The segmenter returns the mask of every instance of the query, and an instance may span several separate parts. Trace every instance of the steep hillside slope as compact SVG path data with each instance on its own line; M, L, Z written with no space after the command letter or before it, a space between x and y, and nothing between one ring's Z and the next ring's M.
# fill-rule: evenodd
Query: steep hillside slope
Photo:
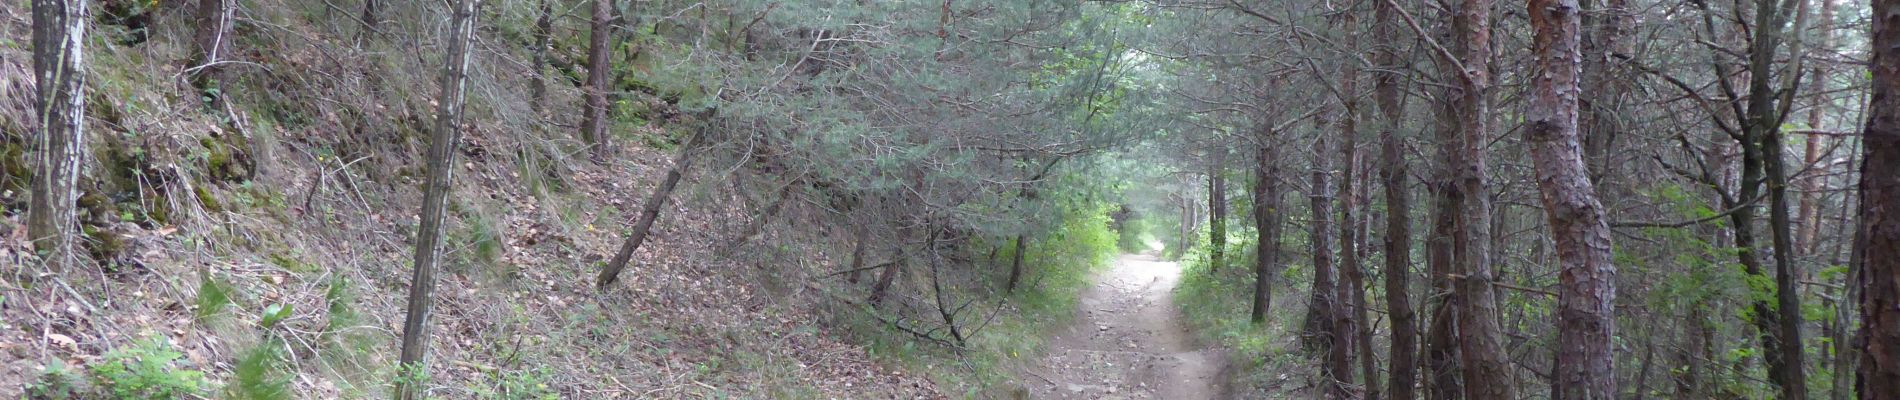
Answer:
M225 397L260 398L274 390L298 398L381 398L391 381L418 204L425 122L432 116L433 66L440 62L429 21L418 16L390 19L383 35L358 36L354 28L318 24L352 13L321 2L242 1L226 86L202 95L184 81L192 14L187 6L139 2L97 1L95 33L88 47L91 103L82 217L91 261L80 271L50 271L36 262L22 227L32 92L26 1L0 3L1 166L0 287L0 398L68 390L42 376L64 364L82 391L100 367L133 358L163 362L167 348L179 354L168 370L201 372ZM930 381L879 364L824 324L828 301L797 283L827 265L842 244L830 227L767 225L765 239L739 243L735 237L761 207L726 182L745 176L747 170L724 165L690 178L619 285L598 293L587 283L619 243L622 228L669 164L674 132L692 124L674 112L642 112L615 124L615 154L597 163L573 157L578 90L557 80L541 114L532 110L522 70L503 70L529 55L506 40L510 26L490 26L472 79L471 110L446 228L450 264L438 292L430 374L433 395L445 398L938 398ZM485 12L518 13L527 5L503 2ZM625 103L671 107L661 99L634 97ZM166 375L191 382L190 373Z

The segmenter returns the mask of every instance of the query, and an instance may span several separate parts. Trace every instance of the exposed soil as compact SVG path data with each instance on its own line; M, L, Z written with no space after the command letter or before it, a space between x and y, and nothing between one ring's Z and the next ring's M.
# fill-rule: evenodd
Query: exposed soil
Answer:
M1225 382L1226 360L1220 351L1198 347L1186 332L1170 295L1181 274L1176 263L1159 261L1154 255L1123 255L1110 270L1097 275L1095 284L1082 294L1074 324L1053 333L1048 351L1038 364L1024 372L1023 380L1035 399L1215 399L1227 397Z

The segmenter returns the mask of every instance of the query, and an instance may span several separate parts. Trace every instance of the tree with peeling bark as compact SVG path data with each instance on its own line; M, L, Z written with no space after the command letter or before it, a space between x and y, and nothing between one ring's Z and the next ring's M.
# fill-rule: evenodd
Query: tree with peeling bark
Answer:
M1585 162L1578 127L1581 64L1579 47L1581 24L1577 0L1529 0L1526 6L1534 32L1534 51L1541 76L1536 79L1525 138L1529 143L1542 202L1561 265L1557 312L1557 337L1552 385L1552 399L1608 400L1617 398L1613 353L1615 280L1610 231Z

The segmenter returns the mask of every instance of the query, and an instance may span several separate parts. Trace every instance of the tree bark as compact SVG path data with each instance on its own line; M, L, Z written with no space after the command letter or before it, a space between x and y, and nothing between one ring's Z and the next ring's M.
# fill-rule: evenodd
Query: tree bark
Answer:
M1410 197L1406 184L1407 166L1404 158L1402 141L1395 132L1402 126L1403 107L1400 103L1399 71L1404 67L1399 60L1396 48L1400 30L1396 17L1397 10L1392 2L1380 1L1375 4L1374 40L1375 48L1374 61L1383 72L1374 75L1374 100L1380 111L1381 134L1380 171L1386 203L1384 249L1384 286L1391 333L1388 352L1390 374L1386 389L1392 400L1412 400L1416 399L1418 336L1416 315L1412 307L1409 288L1411 255Z
M617 281L618 276L630 261L634 253L645 241L652 227L680 182L685 171L691 167L696 151L697 143L708 128L701 126L700 131L689 137L679 148L672 167L666 173L661 183L647 198L632 230L616 254L596 278L596 289L603 289ZM711 124L709 120L701 123Z
M552 16L554 0L539 0L538 13L533 33L534 42L532 52L532 58L533 77L530 83L530 105L532 110L539 118L544 111L547 98L548 78L545 73L550 56L552 35Z
M1802 319L1795 267L1792 260L1793 246L1786 186L1788 182L1782 151L1780 128L1786 113L1783 109L1792 98L1792 90L1785 97L1771 82L1776 49L1780 46L1787 14L1774 0L1756 0L1755 5L1755 35L1749 57L1749 84L1751 96L1748 100L1749 135L1766 180L1768 189L1772 254L1775 264L1775 292L1777 317L1773 326L1781 344L1780 351L1766 355L1778 359L1783 368L1777 383L1781 390L1779 398L1785 400L1804 400L1807 394L1804 355L1805 346L1800 330ZM1753 186L1757 184L1744 181L1744 185Z
M610 68L610 57L613 52L609 40L612 35L611 17L612 11L612 0L593 0L593 10L589 43L587 75L584 90L585 98L584 114L581 129L581 138L596 161L601 160L605 153L608 110L609 106L607 98L608 72Z
M1309 196L1312 219L1310 239L1314 279L1303 335L1310 350L1325 357L1322 367L1325 390L1329 398L1348 398L1350 394L1347 387L1351 381L1350 356L1352 349L1338 318L1344 313L1337 297L1339 292L1335 278L1332 239L1332 200L1331 168L1329 158L1323 155L1331 153L1328 135L1321 134L1315 140L1312 154L1319 155L1313 158Z
M1900 0L1872 0L1872 33L1869 38L1873 56L1870 65L1872 80L1871 102L1867 109L1870 115L1863 135L1865 153L1860 176L1862 194L1860 222L1864 240L1859 244L1863 252L1859 270L1861 332L1860 339L1865 346L1861 353L1857 379L1859 396L1867 400L1900 400L1900 172L1900 134Z
M1360 259L1362 225L1355 214L1358 209L1360 197L1356 185L1358 178L1358 108L1356 99L1348 98L1344 102L1344 114L1341 120L1341 136L1345 139L1338 152L1344 161L1337 196L1340 202L1339 241L1340 250L1338 270L1343 278L1337 286L1339 294L1335 302L1345 302L1337 315L1336 330L1341 337L1351 335L1352 350L1358 352L1357 358L1361 365L1361 373L1365 381L1365 399L1378 400L1380 396L1377 374L1376 360L1371 351L1371 327L1367 314L1366 283ZM1349 66L1343 71L1341 89L1347 93L1355 93L1358 79L1358 68ZM1356 26L1355 20L1349 12L1344 22L1348 26ZM1356 47L1357 40L1348 39L1348 46Z
M1799 195L1799 230L1796 243L1802 250L1802 254L1812 254L1818 247L1817 236L1822 224L1820 198L1828 168L1821 163L1822 152L1828 141L1827 135L1813 133L1806 135L1802 166L1815 169L1803 175L1799 182L1802 191ZM1830 107L1827 98L1830 76L1830 64L1816 61L1810 71L1810 106L1807 123L1810 130L1822 130L1824 123L1823 118ZM1825 54L1832 51L1836 41L1833 33L1834 5L1831 0L1811 0L1818 8L1819 20L1815 27L1821 31L1819 44L1812 53Z
M466 68L470 57L469 44L473 35L477 0L459 0L453 11L448 48L439 84L441 89L435 125L430 141L428 174L414 252L414 268L408 298L399 365L402 378L397 381L398 398L408 400L425 398L427 385L422 379L428 375L426 359L429 324L435 286L435 270L440 259L441 235L440 229L455 164L456 145L461 135L461 122L465 101Z
M1451 250L1453 239L1457 234L1457 220L1462 201L1454 189L1455 182L1452 164L1461 120L1457 116L1457 88L1443 86L1439 91L1439 101L1434 102L1436 118L1434 133L1437 157L1430 186L1432 223L1426 247L1426 260L1431 290L1428 299L1431 319L1424 345L1427 392L1428 400L1464 399L1460 361L1462 357L1456 345L1458 292L1451 278L1457 272ZM1441 38L1452 37L1451 23L1440 30ZM1445 59L1439 65L1453 65L1454 60ZM1445 75L1457 73L1445 70Z
M29 236L39 250L45 252L44 261L51 272L59 273L77 265L74 237L77 231L76 202L79 197L78 179L84 156L85 82L86 71L83 60L87 25L90 15L86 0L33 0L32 7L33 54L37 93L36 108L39 133L35 142L36 156L28 225Z
M1274 266L1281 256L1279 240L1283 217L1282 193L1279 184L1275 178L1278 174L1278 158L1275 147L1269 141L1275 133L1263 126L1256 138L1257 162L1255 172L1256 183L1253 189L1253 211L1256 227L1255 288L1250 321L1255 324L1264 324L1271 306Z
M1462 277L1456 284L1459 292L1458 335L1466 394L1471 400L1510 400L1516 397L1511 367L1501 344L1502 333L1498 319L1490 257L1492 234L1485 147L1489 140L1490 26L1491 0L1463 0L1453 19L1463 65L1462 76L1457 79L1459 128L1451 162L1455 179L1453 194L1460 198L1460 210L1452 245L1453 260Z
M1209 203L1210 213L1209 217L1210 229L1209 237L1210 241L1210 270L1217 271L1221 269L1224 263L1225 240L1226 236L1227 200L1225 196L1225 178L1223 173L1226 149L1214 149L1212 157L1213 161L1209 170Z
M1582 66L1581 86L1592 89L1581 94L1580 105L1579 128L1585 161L1590 171L1591 180L1598 183L1616 168L1611 160L1612 148L1621 130L1619 118L1623 113L1622 98L1630 89L1630 81L1626 75L1621 58L1630 56L1628 42L1624 39L1630 29L1628 0L1584 0L1579 3L1587 11L1581 16L1582 30L1581 36Z
M1023 262L1028 250L1028 243L1026 235L1022 234L1018 234L1015 239L1016 248L1012 255L1011 267L1006 285L1006 293L1013 293L1013 291L1019 284L1023 269Z
M1533 45L1542 78L1536 79L1528 115L1527 134L1540 194L1560 264L1554 369L1551 389L1553 400L1612 400L1617 395L1613 353L1615 281L1609 228L1584 158L1578 126L1581 65L1579 46L1581 24L1577 0L1528 0L1527 9L1534 32Z
M231 23L232 4L230 0L199 0L197 10L197 26L194 39L197 50L188 68L193 70L190 80L194 87L216 102L223 94L211 90L219 87L222 68L220 64L226 50Z

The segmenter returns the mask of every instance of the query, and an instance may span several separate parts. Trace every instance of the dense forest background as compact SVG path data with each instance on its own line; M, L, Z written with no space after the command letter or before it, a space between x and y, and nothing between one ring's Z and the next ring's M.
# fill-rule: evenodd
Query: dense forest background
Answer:
M1118 253L1152 253L1185 266L1173 299L1190 331L1228 359L1217 393L1238 398L1561 399L1900 399L1900 52L1900 1L1774 0L1356 0L941 1L601 0L13 0L0 6L0 397L35 398L1021 398L1045 394L1035 369L1050 336L1088 307L1077 300Z

